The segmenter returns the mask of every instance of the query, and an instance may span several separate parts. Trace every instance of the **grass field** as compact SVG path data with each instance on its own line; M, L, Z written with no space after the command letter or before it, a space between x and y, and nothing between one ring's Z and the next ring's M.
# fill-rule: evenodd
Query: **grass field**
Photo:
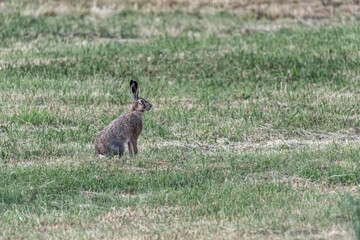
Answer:
M339 239L360 239L360 50L360 25L355 14L345 18L340 14L319 20L282 18L290 15L255 14L249 10L239 13L227 0L228 5L185 5L186 1L174 1L174 7L167 1L155 1L158 5L146 5L144 1L103 2L79 1L74 6L67 1L14 1L0 1L0 239L119 239ZM129 86L130 79L138 80L140 87L140 95L153 104L153 110L145 114L143 132L139 139L140 154L134 158L100 158L94 154L92 141L100 130L120 114L129 110L132 102Z

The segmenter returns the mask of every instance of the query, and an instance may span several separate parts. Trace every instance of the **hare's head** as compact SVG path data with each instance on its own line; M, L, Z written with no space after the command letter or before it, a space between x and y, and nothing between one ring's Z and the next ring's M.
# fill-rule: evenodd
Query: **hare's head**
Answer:
M136 111L141 112L150 111L152 107L152 105L144 99L138 97L139 92L138 83L135 81L131 80L130 82L130 86L134 99L132 109L132 111Z

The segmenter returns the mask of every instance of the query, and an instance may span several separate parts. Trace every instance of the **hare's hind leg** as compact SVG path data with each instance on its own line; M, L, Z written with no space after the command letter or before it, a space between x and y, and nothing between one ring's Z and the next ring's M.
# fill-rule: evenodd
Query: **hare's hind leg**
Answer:
M114 156L117 155L122 156L125 150L124 144L120 141L118 140L114 140L110 142L109 145L110 154Z

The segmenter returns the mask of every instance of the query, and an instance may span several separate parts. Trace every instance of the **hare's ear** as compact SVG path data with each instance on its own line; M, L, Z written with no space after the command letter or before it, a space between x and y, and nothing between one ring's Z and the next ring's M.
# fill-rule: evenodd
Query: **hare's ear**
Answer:
M132 93L134 97L134 99L138 99L139 90L138 85L139 84L135 81L131 80L130 82L130 86Z

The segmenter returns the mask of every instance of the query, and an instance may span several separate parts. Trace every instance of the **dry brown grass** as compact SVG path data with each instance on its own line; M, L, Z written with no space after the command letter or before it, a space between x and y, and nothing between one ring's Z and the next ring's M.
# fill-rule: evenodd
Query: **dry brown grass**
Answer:
M0 7L5 10L12 9L8 6L17 6L22 8L25 15L58 15L79 13L103 17L109 16L127 9L144 12L169 12L177 10L188 12L205 12L224 11L237 14L252 15L258 18L266 18L270 19L289 18L301 19L306 18L328 18L337 15L353 15L358 13L360 8L359 1L355 0L339 1L341 0L307 0L303 1L291 0L277 0L273 1L269 0L254 0L256 1L243 0L239 1L235 0L137 0L114 1L96 0L87 1L83 0L74 2L69 0L63 0L59 1L38 1L40 4L34 4L29 1L19 2L13 1L8 4L2 3Z
M354 232L337 225L327 228L319 229L315 226L294 224L285 235L281 235L278 231L268 229L258 230L246 229L244 228L240 230L233 222L223 220L209 219L201 219L195 222L187 222L173 217L167 212L146 213L124 209L110 212L102 216L96 221L92 223L86 223L88 227L84 228L81 226L87 221L69 223L61 222L51 225L41 222L34 228L42 235L37 234L37 237L42 236L42 238L51 236L57 238L65 237L71 239L81 238L84 239L154 239L155 235L159 239L171 239L175 238L184 239L335 239L352 239L354 236ZM167 221L171 221L170 226L166 228L164 224L154 221L154 216L162 216L161 218L171 217ZM147 217L137 217L141 215ZM130 224L125 222L131 222Z
M281 138L281 136L277 136L276 139L272 139L265 141L257 141L260 139L254 139L254 141L250 141L232 142L227 139L217 139L217 143L211 143L198 141L187 143L175 140L169 141L164 141L160 139L156 139L155 144L148 145L144 143L145 149L154 147L158 148L169 147L176 147L194 149L206 152L210 154L220 150L245 152L260 151L266 153L278 152L303 148L308 147L316 149L323 148L331 144L337 144L341 146L357 146L360 144L360 140L359 136L351 134L330 133L324 134L308 133L307 137L303 138L295 138L291 139Z

